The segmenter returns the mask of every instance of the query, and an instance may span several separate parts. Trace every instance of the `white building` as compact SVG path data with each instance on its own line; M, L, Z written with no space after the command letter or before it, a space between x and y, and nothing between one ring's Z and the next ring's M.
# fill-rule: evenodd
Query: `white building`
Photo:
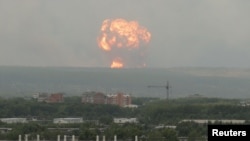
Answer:
M53 123L58 124L70 124L79 123L83 123L83 119L81 118L55 118L54 120L53 118Z
M113 122L114 120L114 123L122 124L127 123L138 123L137 118L114 118Z
M156 129L162 129L167 128L172 129L176 129L176 126L170 125L159 125L154 128Z
M210 120L206 119L185 119L179 122L194 122L200 124L204 124L213 123L211 124L216 123L231 124L244 124L245 122L245 120L238 120L234 119L230 120L226 119L216 120L212 120L208 119Z
M33 95L33 99L35 99L39 102L44 102L48 99L49 95L48 93L37 93Z
M124 108L138 108L138 105L131 104L129 105L125 105Z
M0 121L6 123L10 124L15 123L27 123L28 122L26 118L0 118Z
M7 128L1 127L0 129L0 133L5 134L3 133L7 133L13 130L11 129L13 128Z

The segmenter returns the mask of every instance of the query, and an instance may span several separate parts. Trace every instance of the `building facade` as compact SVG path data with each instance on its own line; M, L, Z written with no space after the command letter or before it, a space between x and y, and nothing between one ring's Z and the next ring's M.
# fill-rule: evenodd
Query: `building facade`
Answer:
M138 123L137 118L115 118L114 117L113 122L119 124L132 123Z
M83 119L81 118L55 118L54 120L53 118L53 123L58 124L72 124L79 123L83 123Z
M84 93L82 96L82 103L86 103L99 104L110 104L117 105L123 107L130 105L131 105L132 102L131 97L131 96L126 94L120 93L110 95L106 95L102 93L96 92L87 92L89 93Z
M108 104L118 105L119 106L124 107L128 105L131 105L132 102L131 97L132 96L128 95L122 93L118 93L113 95L108 95Z
M33 95L33 99L35 99L39 102L46 102L49 96L49 94L47 93L37 93Z
M36 93L38 94L34 94L33 97L35 99L39 102L55 103L60 103L64 102L64 94L62 93L54 93L50 94L46 93Z
M81 99L82 103L100 104L107 104L107 96L102 93L98 92L87 92L89 93L84 93L82 96L82 101Z
M49 103L60 103L64 102L64 97L62 93L53 93L52 95L51 93L46 102Z
M10 124L15 123L28 123L27 119L25 118L0 118L0 121L6 123Z

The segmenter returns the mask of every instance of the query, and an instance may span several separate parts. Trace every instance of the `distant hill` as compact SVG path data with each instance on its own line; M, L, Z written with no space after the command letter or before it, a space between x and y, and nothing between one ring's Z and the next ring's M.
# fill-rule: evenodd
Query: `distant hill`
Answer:
M190 95L197 94L208 97L237 98L250 98L250 69L239 69L217 68L180 68L158 69L120 69L98 68L74 68L52 67L12 67L0 66L0 95L4 97L17 96L31 96L35 93L40 92L47 92L51 93L56 92L64 92L66 96L76 95L80 95L84 92L89 91L100 91L106 93L113 93L119 91L129 93L133 96L144 97L159 97L164 98L166 95L166 90L164 87L154 88L148 88L147 85L158 85L165 86L167 81L169 81L171 88L170 98L185 97Z

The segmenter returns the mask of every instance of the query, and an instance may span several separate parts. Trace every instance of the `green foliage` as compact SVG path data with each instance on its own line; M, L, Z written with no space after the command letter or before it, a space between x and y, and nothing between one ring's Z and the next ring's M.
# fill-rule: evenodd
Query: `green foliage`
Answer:
M207 126L205 125L192 122L182 122L178 124L177 123L177 127L176 129L178 133L179 136L186 136L186 137L191 135L194 136L192 132L195 132L195 135L200 137L200 136L204 136L207 132Z
M100 134L100 132L99 127L96 125L92 123L85 123L80 125L80 129L78 133L74 135L79 135L79 139L82 140L93 140L97 137L95 136Z
M21 134L38 133L45 131L46 129L45 127L39 124L35 123L30 123L28 124L21 124L14 129L14 130L21 131Z
M177 134L177 132L173 129L167 129L169 128L162 130L162 136L169 141L178 141Z
M174 129L164 128L159 130L154 130L147 133L148 135L147 137L149 141L157 141L155 140L160 141L178 141L177 134L177 133Z
M112 117L107 115L108 116L101 116L99 119L99 123L107 125L109 125L113 122L113 118Z
M18 135L22 135L29 134L29 138L36 138L37 133L38 134L42 134L41 135L49 131L47 129L45 126L35 123L28 123L26 124L17 124L9 125L12 129L12 131L2 134L0 132L0 135L1 139L5 139L16 140L18 139ZM6 124L5 126L7 126Z
M185 119L248 119L248 118L250 114L250 107L244 107L239 105L239 100L223 99L211 98L187 99L182 98L184 99L175 99L167 101L165 100L158 101L147 103L146 105L142 106L138 109L140 114L138 117L142 123L151 123L155 124L164 123L168 124L171 123L178 123L180 120Z
M158 98L144 97L135 97L131 98L133 99L133 104L142 106L143 105L149 102L157 101L160 99Z
M41 103L31 100L26 100L22 98L14 98L6 100L2 100L0 104L0 114L1 112L0 118L15 117L37 117L41 119L50 119L58 117L82 117L85 119L99 119L99 118L104 116L108 117L112 116L131 116L135 113L132 110L124 108L121 108L117 106L113 105L103 105L87 104L83 104L78 101L79 98L74 97L72 98L66 98L70 101L63 103L52 104L46 103L41 102Z
M121 139L133 138L137 135L138 136L142 135L142 132L143 130L141 126L136 124L127 124L121 125L113 124L107 128L104 132L104 136L105 134L107 138L112 139L114 136L115 135Z
M82 104L79 99L81 97L66 97L64 103L51 104L47 103L40 103L33 100L28 100L21 98L16 98L6 99L0 98L0 118L11 117L25 117L30 118L34 117L38 118L39 122L30 122L26 124L7 124L0 121L0 127L7 127L14 128L10 133L0 134L0 139L6 139L17 140L19 134L29 134L29 137L36 138L36 134L40 134L42 139L49 139L56 140L56 135L69 134L75 134L82 140L94 140L97 135L105 135L107 139L112 139L116 134L118 139L133 139L136 135L139 137L146 137L139 139L158 140L169 140L176 141L178 135L188 137L190 141L198 138L201 139L207 134L206 125L202 125L191 122L179 122L184 119L247 119L246 124L249 124L250 109L249 105L244 107L239 105L240 100L230 99L206 98L187 98L173 99L168 101L164 100L153 100L136 98L141 105L136 109L123 108L113 105ZM99 120L99 126L93 123L73 124L52 124L52 119L60 117L80 117L86 120ZM113 117L135 117L139 119L140 124L127 124L119 125L113 123ZM172 125L177 125L176 130L170 129L154 129L154 126L159 124ZM65 132L58 130L48 130L49 126L51 128L78 128L81 130L76 130L69 132Z

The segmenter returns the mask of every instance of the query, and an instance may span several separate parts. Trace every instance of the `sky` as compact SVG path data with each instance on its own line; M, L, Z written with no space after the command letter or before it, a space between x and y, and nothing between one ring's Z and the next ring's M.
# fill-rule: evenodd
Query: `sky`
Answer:
M250 27L250 1L246 0L146 0L106 0L104 1L96 0L5 0L0 0L0 66L44 66L87 67L109 67L105 54L98 46L97 41L102 23L106 19L122 18L129 21L134 20L148 29L152 36L148 46L146 61L149 68L195 67L229 67L250 68Z

